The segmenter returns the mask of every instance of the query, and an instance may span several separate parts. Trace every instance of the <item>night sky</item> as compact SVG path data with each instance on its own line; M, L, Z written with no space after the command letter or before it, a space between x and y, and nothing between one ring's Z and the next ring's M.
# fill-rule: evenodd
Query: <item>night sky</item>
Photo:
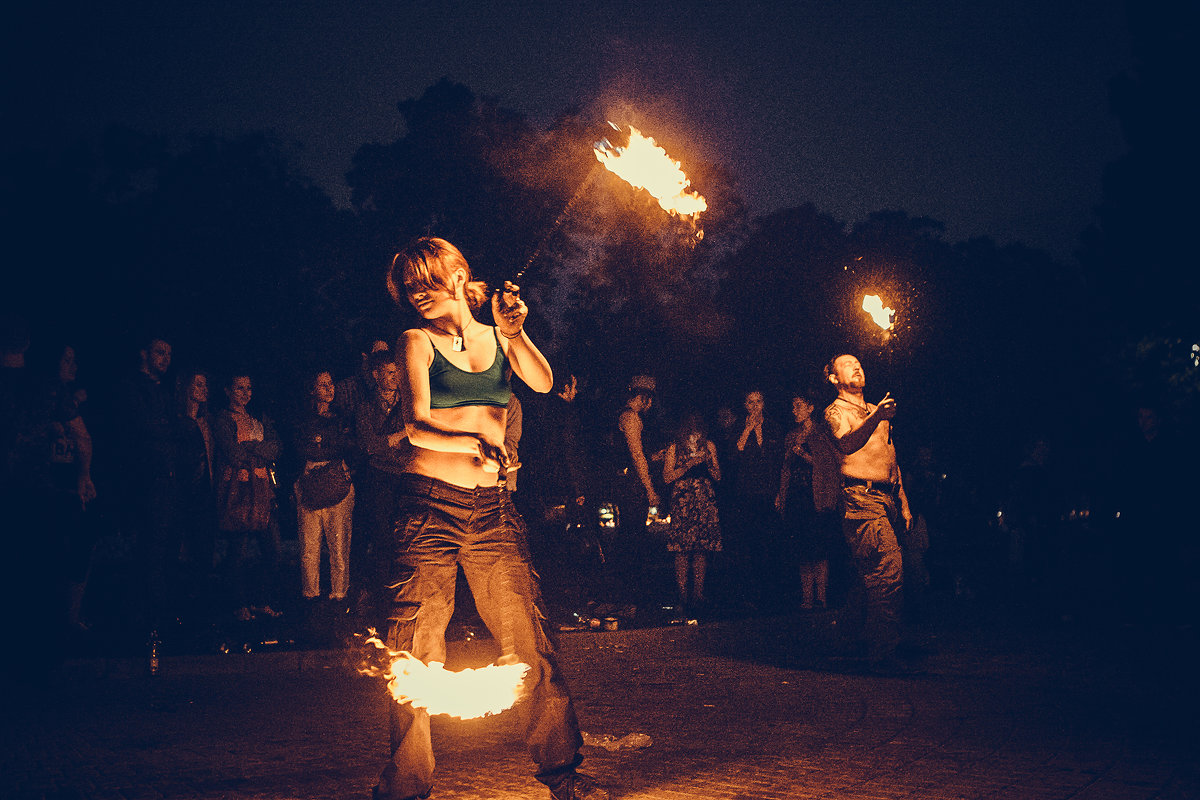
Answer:
M111 122L184 140L188 132L271 130L296 157L297 165L344 205L349 197L343 178L359 145L391 141L404 133L396 102L415 97L444 76L544 123L569 106L638 125L686 165L700 158L726 166L756 213L809 203L850 224L878 209L900 209L944 221L951 241L986 234L1001 242L1020 241L1068 258L1101 195L1102 168L1125 150L1116 121L1108 110L1107 82L1131 63L1124 11L1117 0L1009 0L1003 3L961 3L944 0L685 3L312 2L96 3L73 13L58 5L12 29L18 38L12 69L30 77L19 139L54 142L95 135Z

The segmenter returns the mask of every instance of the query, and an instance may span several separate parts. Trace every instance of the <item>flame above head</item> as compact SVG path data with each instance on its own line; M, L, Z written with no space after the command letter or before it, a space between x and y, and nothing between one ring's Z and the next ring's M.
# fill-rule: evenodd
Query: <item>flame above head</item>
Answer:
M862 304L862 310L866 311L871 317L875 324L885 331L893 330L895 310L889 307L885 307L879 295L865 295Z
M497 714L509 708L521 697L523 680L529 666L522 663L492 664L479 668L469 668L457 672L445 670L441 662L424 663L406 651L392 652L377 638L373 636L366 642L389 653L392 663L382 674L386 678L390 694L400 704L410 703L415 707L424 708L432 715L441 714L466 719ZM380 674L368 670L366 674Z
M604 167L633 186L648 191L665 211L678 216L693 218L708 208L706 199L690 189L691 182L681 168L680 162L673 160L652 138L643 136L637 129L630 126L629 144L624 147L615 146L606 139L595 143L594 150L596 157ZM609 122L614 129L621 130Z

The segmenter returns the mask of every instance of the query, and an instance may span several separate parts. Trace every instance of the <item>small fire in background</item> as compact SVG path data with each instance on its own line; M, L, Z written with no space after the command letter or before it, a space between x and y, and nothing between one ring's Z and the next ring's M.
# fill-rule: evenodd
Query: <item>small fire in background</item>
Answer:
M889 307L884 306L881 298L877 295L865 295L862 304L862 310L868 313L876 325L886 332L892 331L894 327L895 310Z
M410 703L415 707L426 709L430 715L441 714L466 719L497 714L511 707L522 695L523 679L530 666L523 663L492 664L479 668L469 668L458 672L445 670L443 664L436 662L426 664L409 653L392 651L371 631L365 643L388 655L391 663L385 668L364 668L359 671L366 675L386 677L390 694L400 704Z
M695 223L697 216L709 207L704 197L690 189L691 181L681 169L680 162L674 160L652 138L644 136L635 128L629 126L629 144L624 147L616 146L606 139L595 143L594 150L597 159L608 170L635 187L648 191L665 211L679 217L686 218ZM610 122L610 126L619 131L618 127Z

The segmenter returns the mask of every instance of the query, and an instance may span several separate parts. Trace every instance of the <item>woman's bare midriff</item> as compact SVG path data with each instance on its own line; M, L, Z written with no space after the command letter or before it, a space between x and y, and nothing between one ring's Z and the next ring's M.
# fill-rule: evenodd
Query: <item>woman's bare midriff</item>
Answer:
M495 486L498 482L498 472L494 470L485 470L481 459L474 455L430 450L414 445L412 458L405 468L405 472L414 473L444 481L465 488L473 488L481 486ZM507 409L503 407L485 406L467 406L458 408L440 409L431 409L430 413L433 420L449 429L486 435L492 442L503 442Z

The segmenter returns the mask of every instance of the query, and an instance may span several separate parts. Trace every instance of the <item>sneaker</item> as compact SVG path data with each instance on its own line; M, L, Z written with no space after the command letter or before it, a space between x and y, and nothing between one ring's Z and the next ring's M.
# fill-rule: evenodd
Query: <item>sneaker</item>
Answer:
M550 791L553 800L609 800L610 796L606 790L597 785L591 777L581 773L575 772Z

